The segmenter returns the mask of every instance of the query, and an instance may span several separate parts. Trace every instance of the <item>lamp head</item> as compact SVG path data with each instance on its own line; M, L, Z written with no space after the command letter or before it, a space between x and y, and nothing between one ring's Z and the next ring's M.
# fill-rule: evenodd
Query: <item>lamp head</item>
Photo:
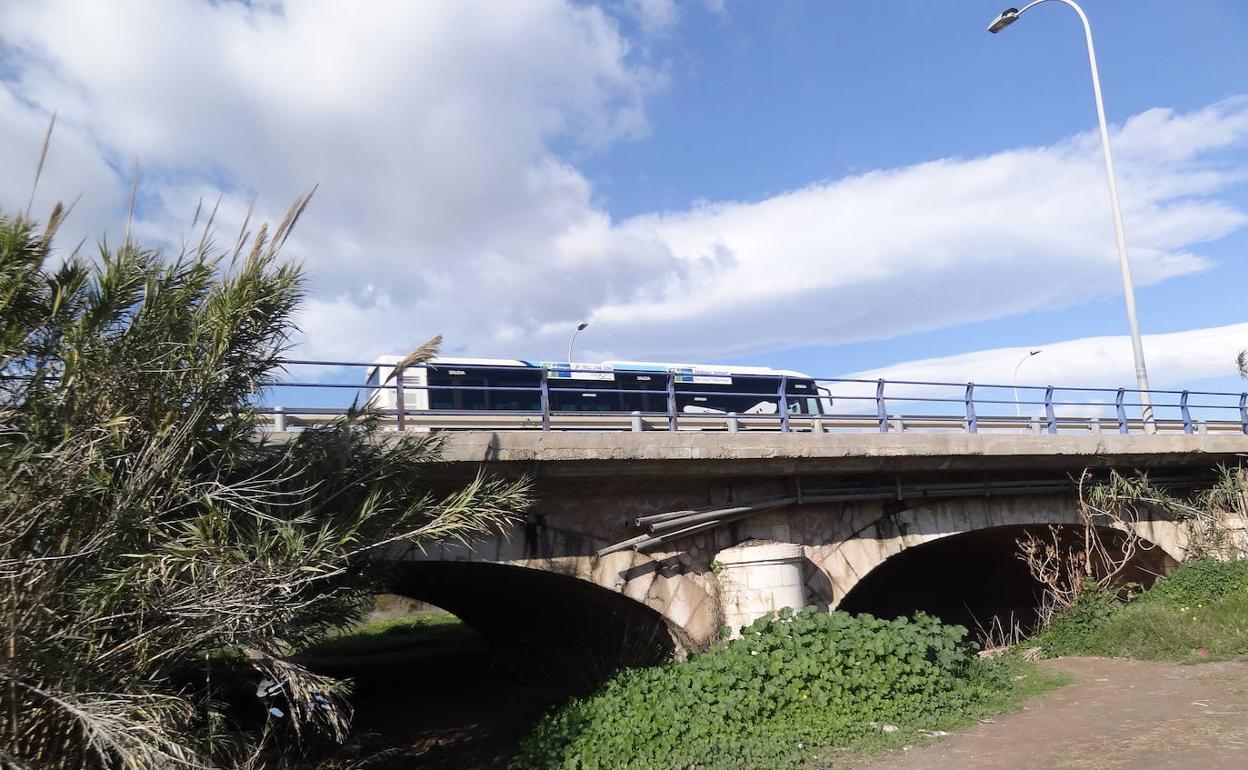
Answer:
M577 325L576 330L581 331L588 327L589 323L587 322L582 322Z
M998 33L1019 19L1019 12L1017 8L1010 7L1004 10L994 19L988 27L988 31L994 34Z

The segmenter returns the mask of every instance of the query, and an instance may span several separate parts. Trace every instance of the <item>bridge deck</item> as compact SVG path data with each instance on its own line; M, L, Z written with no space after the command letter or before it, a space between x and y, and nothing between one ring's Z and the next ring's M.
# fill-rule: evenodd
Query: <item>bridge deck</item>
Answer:
M443 466L475 466L482 461L548 475L596 476L603 475L644 475L677 473L786 475L795 473L948 470L1053 469L1114 466L1138 468L1235 464L1248 450L1248 436L1204 434L995 435L987 434L821 434L658 432L636 433L477 431L447 433Z

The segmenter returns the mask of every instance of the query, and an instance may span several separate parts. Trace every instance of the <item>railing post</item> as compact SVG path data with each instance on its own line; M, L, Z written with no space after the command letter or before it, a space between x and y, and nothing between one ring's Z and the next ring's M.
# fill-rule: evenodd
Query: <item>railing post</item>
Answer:
M1116 395L1116 411L1120 434L1125 434L1129 432L1129 426L1127 419L1124 405L1125 389L1119 388ZM1248 428L1246 428L1244 433L1248 433Z
M396 402L396 418L397 430L401 432L405 431L405 398L403 382L405 371L404 369L399 369L395 378Z
M278 432L287 432L287 416L284 407L278 406L273 409L274 423L274 429Z
M977 423L974 402L974 383L968 382L966 386L964 402L965 400L966 424L968 433L977 433Z
M1030 419L1031 430L1033 434L1040 435L1043 431L1043 423L1040 417L1033 415Z
M1057 434L1057 428L1053 400L1054 386L1046 386L1044 403L1046 416L1047 430L1048 434Z
M1180 408L1184 429L1184 433L1189 435L1193 433L1193 425L1188 404L1189 394L1188 390L1183 390L1180 397Z
M789 428L789 417L787 395L787 375L781 375L779 381L779 398L780 420L780 428L781 432L788 432Z
M634 432L641 432L644 428L642 419L642 415L640 411L632 411L630 415L631 419L631 430Z
M880 378L877 382L876 397L877 413L879 424L879 431L882 433L888 432L889 428L886 404L884 395L885 387L885 380Z
M1241 393L1239 403L1239 408L1241 420L1241 428L1243 433L1248 435L1248 393Z
M1090 418L1089 425L1091 432L1095 434L1099 434L1103 431L1099 417L1094 416Z
M676 373L669 371L667 383L667 408L669 423L669 431L677 431L677 414L675 388L675 383Z
M550 404L550 400L548 380L548 370L544 365L541 372L540 383L541 428L544 431L549 431L551 426Z
M727 431L731 433L737 433L739 430L739 424L737 412L729 412L726 416Z

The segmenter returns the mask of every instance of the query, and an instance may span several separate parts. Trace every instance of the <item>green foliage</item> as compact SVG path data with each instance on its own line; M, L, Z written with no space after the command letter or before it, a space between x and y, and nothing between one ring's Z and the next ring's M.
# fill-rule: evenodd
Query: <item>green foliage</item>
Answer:
M825 613L811 607L795 614L788 610L745 627L741 638L684 662L622 672L589 698L572 701L547 716L525 740L511 766L516 770L563 768L571 770L791 768L822 746L851 745L880 734L879 725L887 722L912 731L952 724L1014 688L1006 664L978 661L966 639L966 630L924 615L890 621L841 613Z
M1032 640L1049 655L1091 655L1158 660L1192 660L1241 657L1248 654L1248 561L1224 561L1201 559L1183 565L1132 601L1124 604L1111 593L1085 592L1073 607Z
M301 651L301 655L326 656L365 655L413 649L449 649L460 650L481 648L484 642L477 633L458 618L449 614L435 614L398 617L364 623L337 631Z
M1056 656L1085 654L1093 638L1123 607L1115 592L1089 585L1079 593L1072 605L1055 618L1043 632L1032 639L1033 643L1038 644L1050 655Z
M1208 603L1199 602L1190 606L1173 607L1159 602L1140 602L1125 606L1089 637L1081 653L1113 657L1126 657L1147 660L1190 661L1239 658L1248 655L1248 592L1226 596Z
M1170 575L1162 578L1139 599L1143 601L1161 603L1174 608L1212 602L1234 594L1248 594L1248 560L1220 560L1212 558L1204 558L1184 564Z
M24 218L0 218L0 572L0 604L7 642L0 648L0 694L6 703L0 764L46 768L281 766L325 739L342 739L349 719L345 685L286 660L286 653L359 618L378 578L368 556L382 547L470 537L507 524L527 503L527 486L480 478L461 490L434 495L422 470L438 453L438 441L425 436L379 437L376 416L355 412L326 428L303 431L278 444L258 438L256 402L278 375L302 295L300 271L278 258L278 250L308 200L302 197L270 237L265 226L227 253L212 248L209 223L198 246L170 258L128 242L89 261L52 251L59 206L42 232ZM270 718L254 693L261 678L280 683L280 718Z

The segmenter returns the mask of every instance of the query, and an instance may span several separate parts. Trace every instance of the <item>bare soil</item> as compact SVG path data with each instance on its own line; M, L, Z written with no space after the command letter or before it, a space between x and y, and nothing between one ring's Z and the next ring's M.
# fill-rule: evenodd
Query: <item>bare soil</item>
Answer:
M1248 662L1220 662L1191 665L1096 658L1065 658L1041 663L1074 676L1075 683L1027 701L1020 711L995 717L967 730L925 746L912 748L874 760L847 763L858 770L906 770L1066 768L1084 770L1215 770L1248 768Z

